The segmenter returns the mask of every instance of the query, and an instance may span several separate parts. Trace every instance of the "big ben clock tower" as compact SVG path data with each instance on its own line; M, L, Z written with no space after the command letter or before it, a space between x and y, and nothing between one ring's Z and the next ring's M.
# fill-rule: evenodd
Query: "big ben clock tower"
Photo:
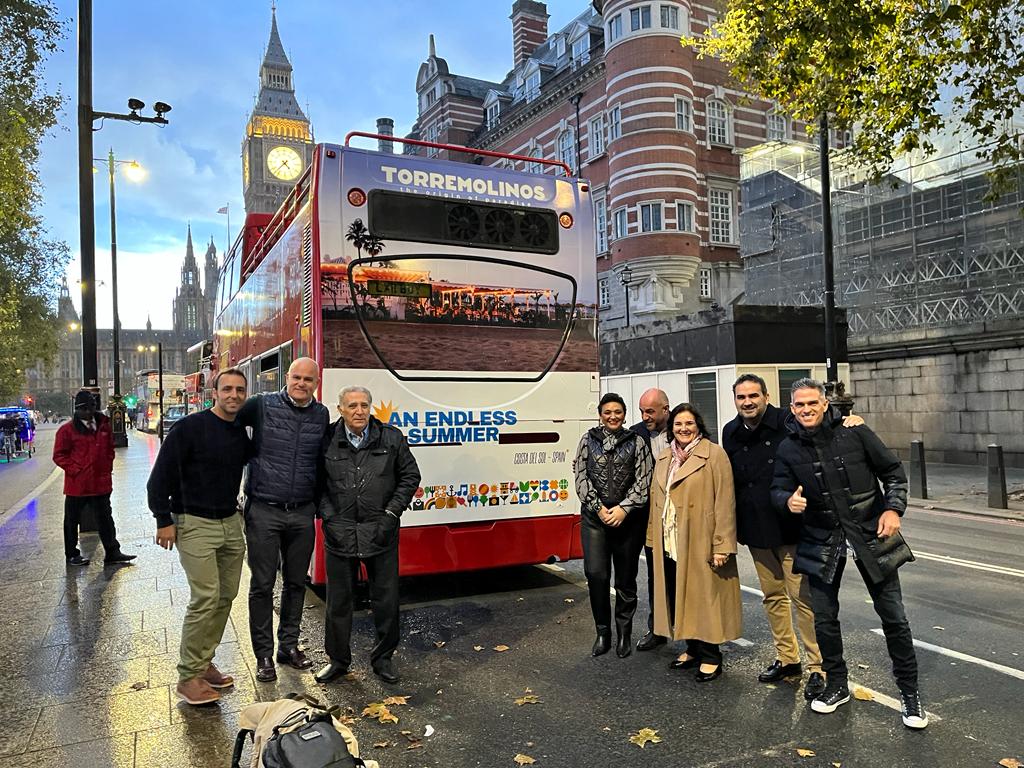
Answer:
M247 124L242 146L243 190L246 212L272 213L276 210L311 161L313 146L313 137L310 123L296 100L292 77L292 67L285 53L279 34L276 19L276 10L272 10L272 25L270 37L260 71L260 92L255 106Z

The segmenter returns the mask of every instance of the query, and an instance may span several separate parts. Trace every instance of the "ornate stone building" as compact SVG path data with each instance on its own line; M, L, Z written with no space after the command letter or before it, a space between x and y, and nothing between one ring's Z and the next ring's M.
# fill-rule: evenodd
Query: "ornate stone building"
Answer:
M710 7L686 0L593 2L566 27L550 33L545 3L517 0L512 4L512 69L500 83L452 74L447 61L437 55L431 35L429 53L415 80L420 113L410 137L563 161L591 183L595 204L601 324L608 329L625 323L624 287L619 275L627 263L632 273L629 304L632 324L667 318L734 301L743 291L738 228L739 186L738 150L772 139L804 138L802 126L793 126L768 103L758 101L728 86L725 68L715 60L697 60L692 49L680 46L681 36L703 34L716 19ZM445 157L445 150L418 150Z
M311 124L296 100L291 66L280 38L276 20L276 12L272 12L272 25L269 41L260 69L260 91L247 124L242 146L242 168L243 190L246 213L274 213L311 161L314 141Z

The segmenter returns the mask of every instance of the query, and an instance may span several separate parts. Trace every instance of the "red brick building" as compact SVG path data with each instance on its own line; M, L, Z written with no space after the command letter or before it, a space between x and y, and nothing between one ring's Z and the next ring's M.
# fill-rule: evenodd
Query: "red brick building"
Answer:
M713 7L682 0L596 0L564 29L549 31L546 4L532 0L515 0L511 8L512 69L500 84L451 73L447 61L437 55L431 35L429 55L416 76L419 116L411 137L565 161L593 186L597 222L597 252L602 326L616 327L624 324L625 306L619 270L628 263L631 273L629 310L632 324L692 312L714 303L729 304L743 292L742 273L738 249L738 150L768 141L804 137L768 104L729 87L725 69L715 60L701 59L678 42L683 35L701 35L715 19Z

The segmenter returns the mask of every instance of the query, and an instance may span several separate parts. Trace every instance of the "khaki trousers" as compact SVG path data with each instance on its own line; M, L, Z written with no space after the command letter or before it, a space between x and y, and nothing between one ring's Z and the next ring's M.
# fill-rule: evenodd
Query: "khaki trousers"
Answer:
M806 658L805 665L809 672L822 672L822 659L816 638L814 618L808 581L805 576L793 572L796 544L768 548L749 547L764 596L763 603L768 617L779 662L783 664L800 663L800 654L792 619L791 607L795 606L797 614L797 626L804 646Z
M241 515L235 514L228 518L217 520L185 514L177 516L176 539L180 560L190 586L190 598L183 625L178 672L182 682L203 674L212 660L223 635L233 601L238 591L245 550Z

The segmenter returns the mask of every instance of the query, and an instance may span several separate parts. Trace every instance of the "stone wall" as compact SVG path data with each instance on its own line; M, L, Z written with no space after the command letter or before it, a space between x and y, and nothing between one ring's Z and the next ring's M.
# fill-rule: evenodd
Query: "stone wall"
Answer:
M851 387L857 413L861 414L882 439L906 459L912 439L924 440L927 460L963 464L985 464L988 444L1003 445L1007 466L1024 467L1024 411L1021 407L1021 397L1024 392L1024 335L1004 325L982 324L927 335L895 344L896 339L872 339L874 344L850 341Z

